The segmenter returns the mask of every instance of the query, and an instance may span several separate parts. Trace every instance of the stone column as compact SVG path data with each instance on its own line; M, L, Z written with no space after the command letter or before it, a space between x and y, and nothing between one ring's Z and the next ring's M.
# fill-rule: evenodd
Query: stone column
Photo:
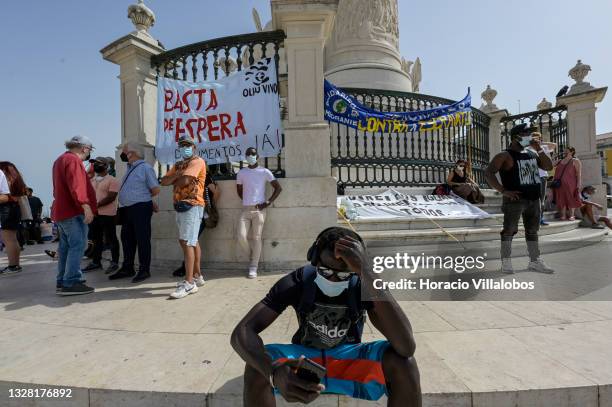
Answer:
M327 78L337 86L342 87L368 88L409 92L418 90L421 74L420 59L414 62L403 60L399 51L398 0L338 0L337 22L326 48L326 59L325 68Z
M120 66L121 106L121 144L129 141L139 143L145 148L147 162L154 164L153 148L155 144L156 130L157 85L154 71L151 67L150 57L164 51L160 43L150 35L148 31L155 21L155 14L139 0L137 4L129 6L128 15L135 27L135 31L110 43L100 51L104 59ZM121 175L125 169L118 156L121 151L117 151L118 174Z
M480 94L485 103L481 105L480 110L488 115L491 120L489 126L489 154L491 158L493 157L503 149L507 147L501 145L501 140L502 128L500 123L501 119L509 115L508 110L499 108L492 102L497 95L497 91L487 84L487 88Z
M576 156L582 161L582 186L593 185L599 189L595 200L606 208L605 186L602 184L601 159L597 151L596 134L596 104L602 101L607 91L607 87L596 88L583 80L591 69L588 65L582 64L580 59L576 66L570 70L569 74L576 82L570 89L567 95L557 98L557 105L567 105L568 136L567 145L574 147L576 151Z
M333 26L338 0L271 0L273 28L284 30L287 36L284 46L287 63L287 102L288 116L284 124L285 139L284 158L286 178L280 180L284 192L269 210L264 233L263 260L272 267L277 268L283 263L304 262L307 249L321 230L336 224L336 182L331 176L330 139L330 128L324 119L323 100L323 82L324 46Z

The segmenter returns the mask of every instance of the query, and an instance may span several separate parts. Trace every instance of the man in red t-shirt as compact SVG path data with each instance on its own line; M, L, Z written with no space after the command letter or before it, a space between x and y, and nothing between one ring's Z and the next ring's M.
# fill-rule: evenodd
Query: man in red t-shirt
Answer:
M80 264L87 242L88 226L92 221L97 210L96 203L96 195L85 169L83 162L89 160L93 148L91 140L84 136L76 136L65 142L67 151L58 158L54 163L52 172L54 201L52 207L52 217L58 228L60 235L60 240L58 250L59 255L56 294L64 296L94 293L94 288L86 286L82 281L82 275Z

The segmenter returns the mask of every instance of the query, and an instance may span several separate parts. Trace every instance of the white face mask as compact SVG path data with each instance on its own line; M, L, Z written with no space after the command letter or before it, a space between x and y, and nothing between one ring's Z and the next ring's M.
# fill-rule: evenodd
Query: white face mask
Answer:
M247 157L246 155L246 160L249 165L255 165L257 162L257 158L256 156L248 155Z
M325 296L330 297L336 297L340 295L344 290L348 289L349 281L350 280L334 282L329 280L318 273L314 281L317 286Z
M521 138L520 143L522 147L528 147L532 139L532 136L526 136Z

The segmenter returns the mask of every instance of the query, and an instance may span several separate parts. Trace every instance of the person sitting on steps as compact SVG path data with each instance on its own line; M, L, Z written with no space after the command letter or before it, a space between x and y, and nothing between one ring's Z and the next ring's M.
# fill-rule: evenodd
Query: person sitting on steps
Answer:
M374 274L370 265L364 243L359 235L345 228L333 227L321 232L306 255L310 263L281 278L271 289L264 299L253 307L234 329L231 338L231 345L246 363L244 375L244 407L275 407L275 390L288 402L310 403L321 394L341 394L365 400L376 400L387 393L389 406L422 406L419 372L414 355L416 346L410 322L393 297L386 291L373 289ZM299 327L290 344L264 344L260 334L273 323L290 305L297 313ZM299 370L306 358L324 367L322 382L304 379ZM367 343L360 342L367 313L372 323L386 339Z

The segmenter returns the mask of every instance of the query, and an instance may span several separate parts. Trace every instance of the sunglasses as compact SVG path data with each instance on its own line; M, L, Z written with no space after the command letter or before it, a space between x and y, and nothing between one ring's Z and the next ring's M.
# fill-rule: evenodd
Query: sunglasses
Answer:
M328 278L335 274L337 278L343 281L344 281L349 279L353 273L349 272L338 272L326 267L320 266L318 268L317 266L317 271L324 277Z

